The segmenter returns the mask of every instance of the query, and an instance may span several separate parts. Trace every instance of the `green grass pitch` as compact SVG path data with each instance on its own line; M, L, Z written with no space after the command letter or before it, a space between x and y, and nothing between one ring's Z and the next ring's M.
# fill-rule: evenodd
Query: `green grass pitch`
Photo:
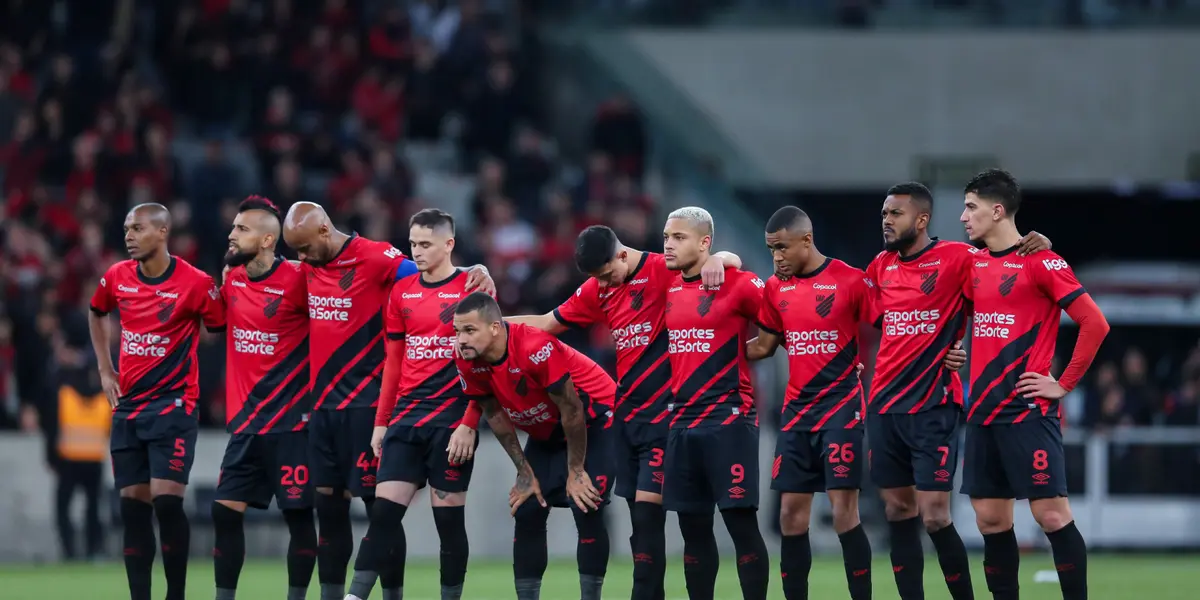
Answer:
M1090 596L1102 600L1193 600L1200 588L1200 564L1195 556L1131 556L1099 555L1090 558ZM128 598L123 569L119 563L75 566L0 566L0 598L7 600L81 599L120 600ZM472 561L468 572L464 596L467 600L497 600L514 598L510 565L504 561ZM284 598L287 573L282 560L248 563L242 575L238 597L249 599ZM810 581L810 597L821 600L836 600L848 598L840 559L836 556L816 557ZM438 573L436 563L423 562L407 566L405 594L406 600L438 600ZM574 563L559 561L550 564L541 595L547 600L568 600L579 597ZM1022 567L1022 598L1026 600L1057 600L1061 597L1057 583L1034 583L1035 571L1049 567L1049 556L1038 554L1024 557ZM605 599L629 598L631 587L631 563L616 555L610 563L604 594ZM197 600L214 597L211 562L194 556L189 574L188 597ZM874 597L881 600L898 598L886 557L875 562ZM723 600L740 599L735 565L728 562L720 567L716 597ZM950 598L937 570L936 556L926 557L926 597L933 600ZM687 598L678 557L668 567L667 598L673 600ZM977 598L989 598L981 570L981 556L972 556ZM154 597L161 597L165 591L160 564L156 564ZM771 599L782 599L777 570L773 569ZM318 596L315 578L308 597L315 600Z

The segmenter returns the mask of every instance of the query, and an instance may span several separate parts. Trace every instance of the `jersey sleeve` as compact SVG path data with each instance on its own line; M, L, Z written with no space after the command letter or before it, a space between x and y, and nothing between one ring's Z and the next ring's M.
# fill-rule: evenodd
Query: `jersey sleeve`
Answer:
M759 308L756 321L758 326L762 329L774 335L782 335L783 329L782 318L774 299L775 290L778 288L776 280L770 279L767 282L767 286L763 291L762 301Z
M535 383L549 391L554 392L568 379L569 375L570 358L567 350L562 343L556 338L539 330L534 334L527 335L523 340L523 347L530 366L528 370Z
M863 306L864 315L865 315L864 321L874 326L880 327L882 319L882 309L880 298L878 275L878 271L879 257L877 256L867 267L863 281L865 285L864 291L865 295Z
M220 289L216 284L212 277L205 275L197 287L200 304L198 311L207 330L214 333L224 331L226 324L226 307Z
M469 397L488 397L493 395L493 391L490 384L490 379L487 374L474 372L474 366L473 362L465 360L460 357L456 357L455 362L458 372L461 386L465 394Z
M90 301L90 310L99 315L106 315L112 312L116 307L116 301L113 290L117 284L115 278L117 271L115 264L106 271L99 281Z
M1054 300L1064 310L1087 291L1077 278L1069 264L1063 259L1055 254L1051 254L1039 260L1033 260L1033 270L1038 288L1047 296Z
M593 278L589 278L565 301L552 312L558 322L566 326L585 328L603 319L602 311L598 303L598 282Z
M873 284L863 272L856 270L852 272L852 278L850 283L851 295L858 321L861 323L873 323L874 316L872 311L871 296L871 287Z
M388 299L384 314L384 323L386 338L393 341L404 339L406 334L406 323L403 314L402 290L403 284L397 283L392 289Z
M738 314L751 321L757 322L766 284L756 275L750 272L741 272L735 281L736 307Z
M380 266L380 283L389 286L397 280L402 277L402 268L405 262L411 263L401 251L388 243L380 243L378 249L372 249L372 252L376 252L380 255L371 258ZM405 276L415 273L415 264L412 264L411 274L405 270Z

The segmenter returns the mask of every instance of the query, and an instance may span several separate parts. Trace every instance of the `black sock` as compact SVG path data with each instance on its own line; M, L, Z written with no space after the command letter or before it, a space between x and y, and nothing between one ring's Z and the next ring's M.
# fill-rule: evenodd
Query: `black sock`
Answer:
M514 519L513 554L513 570L517 600L537 600L540 596L541 581L548 564L546 523L549 515L549 508L543 508L535 502L526 502L518 509Z
M441 587L446 588L461 587L465 580L469 556L469 540L465 526L465 507L458 506L454 507L434 507L432 511L434 520L440 539L440 571Z
M366 502L369 510L369 525L367 533L361 540L354 567L355 573L350 585L348 594L367 599L378 577L382 588L386 590L394 590L402 587L403 565L397 566L394 553L399 551L401 556L406 555L406 540L404 534L403 519L408 507L385 499L372 499ZM401 581L398 585L396 579L398 570ZM384 573L389 574L385 579Z
M289 530L290 536L287 558L287 565L289 588L293 591L302 591L308 588L316 565L317 555L317 534L313 511L309 509L288 509L283 511L284 518Z
M974 600L973 589L971 579L969 558L962 540L953 523L943 528L929 533L931 539L937 553L940 566L950 593L953 600Z
M852 529L838 535L842 547L844 564L851 600L870 600L872 596L871 570L872 556L870 542L861 523Z
M722 517L735 548L738 574L743 597L747 600L766 600L769 586L770 572L768 551L759 526L756 509L748 508L721 510Z
M546 525L550 509L538 506L536 502L527 502L518 509L514 522L513 553L513 568L514 578L518 580L541 580L547 567L547 540Z
M379 572L379 581L384 593L384 600L389 600L402 595L404 581L407 552L406 540L402 524L395 527L396 535L387 542L390 549L383 560L383 564L376 566L382 568ZM364 503L368 515L373 515L376 498L363 498Z
M190 543L190 525L183 507L183 498L178 496L162 495L153 499L154 510L159 524L161 540L162 560L167 587L166 600L184 600L186 593L186 582Z
M315 494L315 503L318 526L317 570L319 580L322 585L322 597L332 596L335 590L344 590L347 566L353 552L352 527L350 520L350 501L336 492L328 495L319 493ZM345 592L338 591L339 597Z
M719 555L713 528L713 514L699 514L677 513L679 525L684 545L684 569L686 588L690 600L714 600L715 584L719 568Z
M580 575L581 600L601 600L603 581L606 574L610 550L610 542L604 514L604 507L586 513L576 510L572 510L578 533L577 552L578 571Z
M923 582L924 552L921 539L923 527L921 518L917 516L909 519L889 522L890 536L890 557L895 580L901 600L924 600Z
M808 581L812 563L811 547L808 533L797 535L783 535L781 543L780 564L783 592L786 600L808 600Z
M213 502L211 509L215 537L213 555L215 587L219 590L236 590L245 557L244 514L218 502Z
M664 582L666 567L665 544L665 529L666 513L661 505L648 502L634 502L631 510L633 533L631 539L633 546L633 600L662 600L664 593Z
M1001 533L984 534L984 569L987 585L995 600L1017 600L1019 596L1019 573L1020 551L1014 530L1010 529Z
M151 504L131 498L120 498L120 509L124 530L124 560L131 600L151 600L151 575L157 547L153 525L153 508Z
M1058 573L1063 600L1086 600L1088 596L1087 571L1087 550L1085 541L1073 520L1061 529L1046 534L1050 542L1056 570Z

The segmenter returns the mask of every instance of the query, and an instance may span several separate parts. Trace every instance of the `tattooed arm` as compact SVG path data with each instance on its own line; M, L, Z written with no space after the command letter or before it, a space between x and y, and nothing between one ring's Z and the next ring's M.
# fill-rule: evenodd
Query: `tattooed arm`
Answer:
M557 405L560 415L560 421L567 444L568 462L568 468L573 478L584 473L587 442L587 434L586 421L582 404L572 381L569 376L547 390L550 399Z
M519 479L524 475L531 475L532 472L525 456L515 429L509 418L500 408L497 400L493 397L476 398L477 403L483 412L493 433L512 461L517 470Z

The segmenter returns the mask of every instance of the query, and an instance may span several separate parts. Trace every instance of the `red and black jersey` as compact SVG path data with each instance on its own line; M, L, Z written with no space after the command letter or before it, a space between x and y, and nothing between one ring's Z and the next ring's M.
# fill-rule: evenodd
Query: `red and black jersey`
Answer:
M745 352L749 324L757 319L765 283L752 273L727 267L725 281L720 287L708 288L701 283L699 276L685 278L679 273L669 289L665 313L665 323L669 338L668 349L672 371L673 410L672 429L731 424L741 418L757 419L750 369Z
M211 277L182 259L172 256L167 270L160 276L151 278L143 274L137 261L127 260L112 265L101 279L90 301L90 310L102 316L118 310L122 332L118 365L119 384L122 395L114 414L130 418L165 414L181 409L191 416L199 393L197 355L201 321L210 332L222 331L226 325L226 317L220 291Z
M872 320L882 331L868 407L876 413L917 413L948 402L962 404L962 383L958 373L946 369L942 360L964 333L966 314L962 285L967 279L975 249L964 243L934 239L930 245L907 258L894 251L881 252L866 269L868 290L870 294Z
M226 409L227 431L234 434L250 433L263 434L303 430L307 424L311 410L307 298L305 278L300 267L278 256L270 270L258 277L251 277L244 267L236 267L228 273L221 292L225 300L229 330L226 337Z
M383 312L399 266L406 257L389 243L372 241L354 234L331 260L319 267L303 263L302 268L307 281L312 391L315 409L337 410L375 407L379 398L381 374L385 357Z
M562 439L559 410L548 394L569 382L575 387L589 421L610 423L616 392L616 384L605 371L589 358L545 332L527 325L505 323L508 336L506 354L495 364L481 359L467 361L456 355L456 363L464 390L469 397L494 397L516 427L538 440Z
M409 277L396 283L391 292L385 315L385 325L388 340L403 340L403 352L397 399L388 425L456 427L463 421L468 402L460 383L454 359L456 355L453 319L455 307L466 294L465 288L468 277L465 271L459 269L450 277L440 282L427 282L421 276ZM469 425L477 427L477 419Z
M1058 400L1017 398L1016 390L1019 377L1026 372L1035 372L1048 375L1055 348L1062 310L1086 293L1068 263L1049 249L1030 256L1018 256L1015 247L999 252L979 251L973 258L970 279L963 291L974 304L973 326L970 359L970 399L967 418L968 422L982 425L1018 423L1030 417L1061 417Z
M555 318L566 326L587 327L599 322L607 324L614 342L617 358L618 399L616 411L619 421L642 423L664 423L669 412L671 377L670 362L667 357L668 337L663 323L667 292L676 274L667 269L663 254L643 253L638 265L619 286L603 286L594 278L590 278L569 298L553 311Z
M781 280L774 275L767 280L758 320L760 328L780 337L789 360L789 381L782 411L782 430L815 431L861 427L865 413L865 396L858 376L859 350L858 335L860 323L870 319L870 306L863 272L839 260L827 258L822 266L810 273Z

